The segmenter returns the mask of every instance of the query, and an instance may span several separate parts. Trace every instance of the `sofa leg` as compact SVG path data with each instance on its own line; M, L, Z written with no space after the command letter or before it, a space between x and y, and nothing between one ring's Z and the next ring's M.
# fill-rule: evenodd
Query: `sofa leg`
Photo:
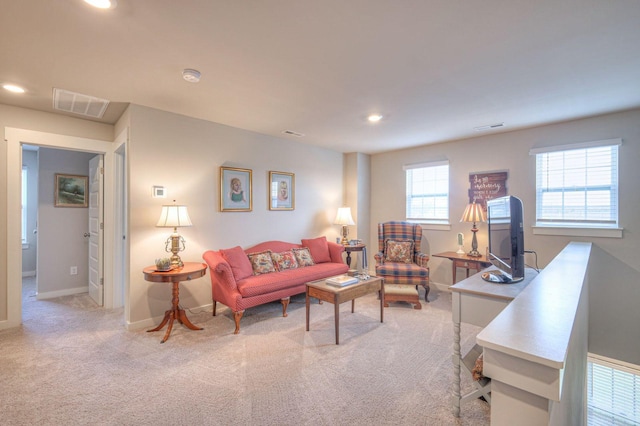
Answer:
M235 329L234 334L238 334L240 329L240 321L244 313L244 310L236 312L233 313L234 317L235 324L236 328Z
M283 312L283 317L287 317L288 315L286 311L289 303L290 301L290 297L289 297L281 299L281 300Z
M216 316L216 310L217 304L215 300L213 300L213 315L211 316Z

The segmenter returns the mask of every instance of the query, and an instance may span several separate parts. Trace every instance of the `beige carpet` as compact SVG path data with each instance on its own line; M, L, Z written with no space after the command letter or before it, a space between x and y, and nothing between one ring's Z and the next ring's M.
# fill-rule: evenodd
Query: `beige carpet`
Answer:
M217 318L209 312L189 312L188 316L196 324L204 327L204 331L191 331L178 324L166 344L159 343L164 331L153 333L125 331L122 310L97 309L86 294L36 302L33 280L25 280L23 326L0 332L0 425L44 424L143 425L370 425L489 425L489 406L478 400L463 404L460 420L451 415L452 348L451 295L434 289L430 295L431 302L418 311L401 302L385 309L385 323L379 323L379 302L374 294L356 300L356 312L352 315L349 302L341 305L340 345L335 345L332 304L311 305L311 331L305 332L304 295L293 297L288 318L282 318L280 303L274 303L248 310L243 318L240 335L233 335L233 320L228 308L219 306ZM471 347L476 329L463 328L463 347ZM470 379L464 379L462 388L471 389Z

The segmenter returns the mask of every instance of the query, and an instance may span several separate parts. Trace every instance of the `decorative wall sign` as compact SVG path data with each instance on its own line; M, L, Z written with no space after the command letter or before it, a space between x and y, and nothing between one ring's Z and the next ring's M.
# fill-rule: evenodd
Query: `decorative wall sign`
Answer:
M486 212L486 201L508 195L507 192L506 184L508 173L507 171L497 171L495 172L470 173L469 178L470 185L469 194L469 201L471 204L474 200L477 204L481 204Z

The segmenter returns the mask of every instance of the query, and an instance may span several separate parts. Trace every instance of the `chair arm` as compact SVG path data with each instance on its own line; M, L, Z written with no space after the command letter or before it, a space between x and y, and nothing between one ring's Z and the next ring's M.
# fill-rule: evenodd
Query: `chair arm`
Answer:
M338 244L330 241L327 241L329 251L331 260L334 263L345 263L344 258L343 260L342 254L345 250L343 245L342 244Z
M376 262L376 264L384 264L384 254L381 252L379 252L374 255L374 258Z
M428 255L421 252L417 252L415 256L415 262L418 266L427 268L426 267L430 258Z
M225 288L229 290L233 290L237 291L237 285L230 266L221 254L217 251L208 250L203 254L203 258L209 267L212 286L218 284L221 288Z

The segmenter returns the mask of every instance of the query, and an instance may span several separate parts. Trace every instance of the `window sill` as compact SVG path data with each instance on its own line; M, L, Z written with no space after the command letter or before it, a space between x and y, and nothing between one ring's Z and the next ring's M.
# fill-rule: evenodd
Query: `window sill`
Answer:
M450 231L451 229L451 224L449 223L435 223L415 220L407 219L407 222L413 223L421 225L422 228L426 230L445 231Z
M614 238L622 238L623 228L595 228L573 227L545 226L533 226L532 229L534 235L546 235L580 237L591 237Z

